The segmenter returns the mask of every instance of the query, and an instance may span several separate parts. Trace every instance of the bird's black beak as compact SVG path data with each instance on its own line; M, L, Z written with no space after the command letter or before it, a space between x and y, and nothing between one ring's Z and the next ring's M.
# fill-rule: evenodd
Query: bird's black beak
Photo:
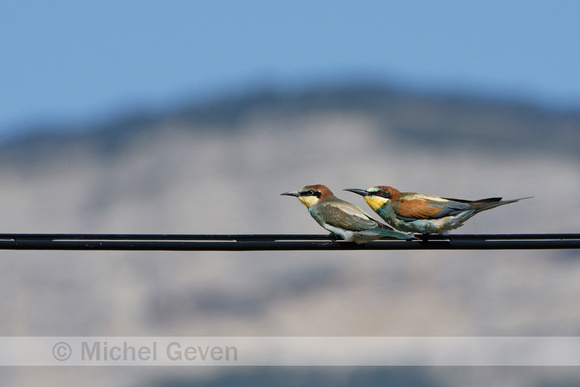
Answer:
M369 194L367 190L361 189L351 188L347 188L349 189L344 189L344 191L347 191L355 193L364 197L364 196L368 196Z
M285 193L281 193L280 195L291 196L298 197L299 195L299 193L297 192L283 192Z

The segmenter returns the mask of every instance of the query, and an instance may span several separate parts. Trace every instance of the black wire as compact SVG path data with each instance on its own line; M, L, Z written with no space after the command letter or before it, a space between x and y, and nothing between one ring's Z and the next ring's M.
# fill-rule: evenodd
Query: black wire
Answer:
M195 240L202 241L218 241L227 240L236 241L259 240L333 240L332 236L328 234L208 234L84 234L62 233L0 233L0 240L26 240L28 239L39 240L136 240L149 241L154 240L177 241ZM456 240L460 239L511 240L553 240L580 239L580 233L563 233L557 234L453 234L445 235L431 234L422 236L418 234L418 239L427 240Z
M477 250L520 249L580 249L580 234L461 234L421 236L411 241L387 239L358 244L341 241L333 241L331 235L285 234L48 234L0 233L0 249L9 250L145 250L168 251L245 251L290 250Z

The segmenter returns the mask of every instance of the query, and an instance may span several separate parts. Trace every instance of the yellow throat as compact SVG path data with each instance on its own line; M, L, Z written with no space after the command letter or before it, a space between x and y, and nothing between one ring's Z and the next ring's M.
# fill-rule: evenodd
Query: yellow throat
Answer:
M374 212L388 201L388 199L382 197L376 196L365 196L364 198L367 203Z
M315 196L301 196L297 198L305 205L305 206L309 208L314 205L318 202L319 198Z

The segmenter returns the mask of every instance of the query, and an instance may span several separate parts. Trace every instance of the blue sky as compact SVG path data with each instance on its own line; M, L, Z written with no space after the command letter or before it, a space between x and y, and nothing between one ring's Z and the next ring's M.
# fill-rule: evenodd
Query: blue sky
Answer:
M200 98L258 86L293 88L358 78L420 89L470 92L514 98L554 107L580 107L580 1L498 1L273 1L172 1L124 0L48 1L2 0L0 9L0 137L32 124L88 122L135 108L161 108L188 98Z

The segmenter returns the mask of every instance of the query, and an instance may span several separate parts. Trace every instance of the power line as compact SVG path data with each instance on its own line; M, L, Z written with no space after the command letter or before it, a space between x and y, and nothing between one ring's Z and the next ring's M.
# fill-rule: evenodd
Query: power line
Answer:
M359 245L342 241L334 241L330 235L288 234L48 234L26 234L22 233L12 234L0 234L0 250L94 250L179 251L264 251L287 250L465 250L580 249L580 234L460 234L423 236L411 241L388 239L374 241Z

